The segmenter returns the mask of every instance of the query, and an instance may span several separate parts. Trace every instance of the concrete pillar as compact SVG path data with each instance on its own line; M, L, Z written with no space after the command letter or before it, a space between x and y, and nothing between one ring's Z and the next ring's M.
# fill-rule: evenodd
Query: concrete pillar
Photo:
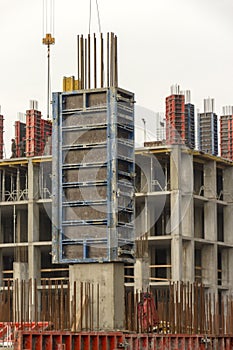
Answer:
M228 267L226 268L226 272L224 273L228 273L228 285L230 289L231 294L233 291L233 267L232 269L233 263L233 248L229 248L228 253Z
M144 256L142 257L138 257L136 260L134 267L134 273L135 279L134 288L135 292L139 290L142 291L142 290L146 290L149 286L149 279L150 273L148 252L144 252ZM137 237L142 237L146 234L151 235L151 228L153 225L153 223L151 223L151 218L152 204L148 197L149 196L145 196L145 204L143 212L140 215L142 225L142 229L140 235L137 235ZM136 225L136 231L137 229L137 223Z
M216 244L203 244L201 258L202 256L202 280L203 284L212 287L215 291L217 284L217 248Z
M180 168L181 184L182 192L186 194L192 194L193 192L194 185L193 172L193 156L185 151L184 149L183 152L181 154L181 170Z
M171 231L170 233L172 237L171 244L171 265L172 277L171 275L173 281L178 281L182 280L182 244L181 207L181 153L181 148L175 145L171 152L170 161L170 186L171 192L170 199L171 211L170 224ZM167 227L170 225L168 224Z
M135 281L134 285L135 293L138 291L146 291L149 287L150 270L149 263L149 257L145 257L141 258L137 258L135 263L134 266L134 271Z
M223 249L221 252L221 256L222 262L221 260L222 270L221 277L222 283L220 284L224 287L229 287L229 271L231 270L231 266L229 266L229 256L231 252L232 254L232 249Z
M197 238L204 238L204 231L203 216L203 212L204 208L202 207L196 206L194 212L194 237Z
M172 268L171 266L172 275L171 277L173 281L181 281L183 278L183 273L182 269L183 265L182 260L182 241L179 236L176 235L172 237L171 246L171 262Z
M171 191L174 190L178 190L180 189L181 181L181 173L180 169L181 165L181 148L178 146L174 146L171 151L170 160L170 187Z
M140 188L140 192L142 192L144 193L149 191L150 189L151 177L150 160L150 156L141 155L137 155L136 158L136 164L140 170L139 169L140 173L139 179L140 177L140 183L138 184Z
M0 285L2 288L3 284L3 277L4 279L3 272L3 252L2 254L3 249L1 247L0 252L0 267L1 265L0 272Z
M229 203L228 204L228 205L223 207L224 227L224 242L229 244L233 244L233 236L232 232L233 222L233 214L232 216L233 208L233 185L232 187L233 179L233 167L229 167L223 170L223 200Z
M183 266L182 259L182 238L181 233L182 235L181 228L181 196L180 191L176 190L177 191L173 190L171 194L171 233L172 237L171 244L171 261L172 269L171 267L172 275L172 280L174 281L178 281L182 280L182 264Z
M39 207L36 201L38 198L39 170L38 166L33 164L32 159L29 159L28 164L28 263L29 267L28 271L29 277L32 281L32 304L30 306L30 318L32 322L35 318L35 306L33 302L35 299L34 297L37 292L34 288L35 287L34 282L35 278L40 284L40 280L41 272L40 274L41 266L41 259L40 248L35 246L34 243L39 241ZM38 308L40 302L38 300Z
M17 170L16 181L16 193L17 193L16 198L17 200L21 200L19 199L20 197L20 170L18 166Z
M28 277L28 264L26 263L14 262L13 265L14 290L13 301L13 306L14 312L13 314L14 318L14 322L20 322L21 320L24 321L25 314L23 314L23 310L27 310L28 308L29 298ZM24 290L24 294L23 297L21 293L22 291L22 285L23 283L25 287Z
M204 204L204 239L212 241L216 241L217 239L217 206L216 202L212 201L209 201Z
M35 200L38 198L39 171L39 170L36 164L34 166L31 159L29 159L28 166L28 252L29 274L29 278L36 279L40 278L40 255L38 249L40 248L35 248L33 242L39 242L39 207Z
M215 201L216 199L216 194L217 190L216 185L216 162L211 160L207 161L204 165L204 196L210 199L210 201L205 203L204 206L204 238L207 240L213 241L217 240L217 205Z
M29 278L28 271L28 263L14 262L13 265L13 274L14 280L18 279L20 281L25 280L23 281L28 281L28 276Z
M181 152L181 165L180 169L181 175L181 189L182 193L181 200L181 216L182 234L183 236L194 237L194 220L193 197L193 156L185 151Z
M74 282L77 281L76 298L77 312L76 323L80 325L80 318L82 314L85 319L84 313L80 311L80 283L84 282L93 284L95 290L99 285L99 301L95 292L92 300L89 301L93 307L93 323L94 329L97 329L97 324L100 329L106 331L119 329L120 330L124 329L125 314L124 297L124 264L120 263L105 263L101 264L95 263L91 264L82 264L70 265L69 269L71 292L71 303L73 300L74 286ZM83 319L83 325L85 325L85 320ZM96 312L98 308L99 312Z
M231 244L233 244L233 236L232 232L233 224L233 214L232 216L233 210L233 203L229 204L225 207L223 208L224 228L224 243Z
M194 236L194 214L193 199L193 195L191 194L181 195L181 223L182 229L181 227L182 233L182 235L185 236L193 238Z
M1 192L1 201L5 201L5 170L2 170L1 183L2 187Z
M135 222L135 237L139 237L147 232L145 226L146 228L145 222L146 216L146 212L145 197L143 196L139 196L141 197L136 197L137 205L136 217Z
M193 283L195 280L194 261L194 241L192 240L190 241L184 241L183 244L183 281L185 282L189 282Z
M216 194L217 190L216 183L216 162L211 160L209 161L207 161L204 165L204 196L211 199L216 199Z

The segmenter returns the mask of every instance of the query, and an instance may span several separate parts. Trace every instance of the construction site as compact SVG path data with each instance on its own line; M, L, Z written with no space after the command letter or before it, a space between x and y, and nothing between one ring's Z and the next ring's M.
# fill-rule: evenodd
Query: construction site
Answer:
M11 157L4 157L4 138L5 116L0 116L0 348L20 350L150 350L233 349L233 211L233 134L232 129L233 107L224 107L220 122L220 139L218 143L218 117L214 110L214 102L211 98L204 100L204 112L196 115L189 91L180 91L179 86L173 86L165 101L164 133L154 129L154 134L163 134L164 138L144 142L142 147L135 148L135 94L121 87L118 80L118 38L114 33L77 35L77 76L63 77L63 90L50 94L50 46L56 42L51 32L46 34L42 41L48 51L48 77L47 118L44 118L36 100L31 100L24 116L14 124L15 134L11 141Z

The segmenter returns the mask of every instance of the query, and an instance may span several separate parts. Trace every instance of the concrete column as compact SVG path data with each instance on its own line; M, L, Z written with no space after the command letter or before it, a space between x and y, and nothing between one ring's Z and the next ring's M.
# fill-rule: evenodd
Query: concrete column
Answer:
M170 187L171 191L174 190L178 190L180 189L181 181L181 157L181 148L178 146L174 146L171 151L170 160Z
M221 277L222 283L220 284L224 287L229 287L229 271L232 269L230 265L229 267L229 256L232 251L232 249L223 249L221 252L221 259L222 259L221 263L222 267Z
M202 259L202 280L203 284L212 287L213 290L215 290L217 285L217 248L216 244L204 244L202 248L202 255L201 253Z
M148 252L145 252L144 256L142 257L138 257L136 260L134 267L134 271L135 281L134 286L135 292L138 290L143 291L141 290L146 290L149 286L149 275L150 277L149 261ZM145 215L140 215L142 223L143 223L142 230L140 236L144 236L143 235L148 233L149 237L151 235L150 230L151 232L151 226L154 225L150 223L151 218L151 211L152 209L151 202L148 198L148 196L145 196L145 205L143 213Z
M181 188L182 192L181 203L181 213L182 234L183 236L194 237L194 220L193 197L193 156L183 151L181 155L181 165L180 169L181 175Z
M28 166L28 252L29 274L29 278L36 279L40 278L40 255L38 249L40 248L35 248L33 244L35 242L39 242L39 207L35 200L38 198L39 171L37 165L33 165L32 161L33 160L29 159Z
M203 207L196 206L195 208L194 215L194 234L195 238L202 238L204 237L203 226L204 228L203 221Z
M150 160L150 156L142 155L137 155L136 158L136 165L139 167L140 171L140 192L142 192L144 193L149 191L150 189L151 175Z
M171 190L170 201L171 209L170 226L171 230L170 234L173 235L178 235L178 236L182 234L181 227L181 150L179 147L175 147L172 150L170 158L170 174ZM169 226L168 224L167 227Z
M23 281L28 281L28 263L14 262L13 265L13 276L15 280L18 279L20 281L25 280Z
M145 197L136 197L137 205L136 204L137 209L135 223L135 237L139 237L144 234L145 234L146 230L145 221L145 215L146 217L145 210L146 210L145 205Z
M141 258L137 258L135 263L134 265L134 269L135 283L134 285L135 293L138 291L146 291L149 287L150 270L149 265L149 257L145 257Z
M211 201L204 203L204 239L212 241L216 241L217 239L217 206L216 202Z
M224 227L224 242L229 244L233 244L233 236L232 232L233 222L233 214L232 216L233 208L233 185L232 187L233 181L233 167L229 167L223 170L223 200L229 203L228 204L228 205L223 207Z
M186 195L182 195L181 200L181 223L182 229L181 227L182 233L182 235L185 236L193 238L194 236L194 213L193 200L193 196L192 194L188 194Z
M233 263L233 248L230 248L228 252L228 265L226 269L226 272L223 273L228 273L228 285L230 289L229 292L233 293L233 267L232 269Z
M181 184L182 192L186 194L192 194L193 192L194 184L193 186L194 181L193 176L193 156L184 150L181 154L181 166L180 170L181 180Z
M233 224L233 217L232 213L233 213L233 203L229 204L225 207L223 209L224 227L224 243L231 244L233 245L233 236L232 232Z
M204 238L211 241L216 241L217 239L217 205L215 201L216 199L216 190L217 192L216 183L216 162L211 160L207 161L204 165L204 196L212 200L204 204Z
M204 196L211 199L216 199L217 186L216 185L216 162L211 160L209 161L207 161L204 165Z
M29 277L32 281L32 304L29 309L31 322L35 319L35 306L33 302L35 299L34 297L37 292L34 288L34 280L36 279L40 285L41 256L39 247L34 246L34 242L39 242L39 207L36 201L38 199L39 181L39 170L37 164L33 165L32 159L29 159L28 164L28 263L29 267L28 271ZM38 308L40 303L38 302Z
M181 160L181 148L175 145L171 152L170 161L170 173L171 193L170 197L171 213L170 222L167 226L168 228L170 223L171 232L170 233L172 237L171 244L171 265L172 277L171 275L173 281L178 281L182 280L182 237L181 214Z
M2 170L1 184L2 184L1 199L1 201L5 201L5 170Z
M182 265L183 265L182 260L182 241L179 236L174 236L172 237L171 246L171 262L172 268L171 266L172 275L171 277L173 281L179 281L183 280L183 276Z
M22 304L24 310L27 310L27 307L29 302L29 298L28 277L28 264L26 263L14 262L13 265L14 290L13 301L14 317L14 321L17 322L24 321L23 318L24 316L22 312ZM25 287L24 290L24 294L23 296L21 295L22 287L21 289L22 284L23 282Z
M0 267L1 265L0 272L0 286L3 286L3 277L4 279L3 272L3 256L2 252L3 250L1 247L0 252Z
M89 301L93 307L93 321L94 329L97 329L98 324L100 329L105 331L109 330L124 329L125 314L124 297L124 264L118 263L108 263L98 264L99 263L89 264L84 264L70 265L69 269L71 290L71 303L73 300L74 286L74 282L77 281L76 298L77 312L76 323L80 325L80 317L83 316L83 325L85 325L85 315L80 309L80 282L86 282L94 285L94 291L99 285L99 300L94 292L93 300L89 300ZM96 312L98 308L99 312ZM99 319L97 318L99 313Z
M183 242L183 269L184 273L183 274L183 279L185 282L189 282L193 283L195 280L194 261L194 243L192 239L191 241L187 241Z
M16 181L16 190L17 196L16 194L16 199L19 200L20 192L20 170L18 166L17 170Z

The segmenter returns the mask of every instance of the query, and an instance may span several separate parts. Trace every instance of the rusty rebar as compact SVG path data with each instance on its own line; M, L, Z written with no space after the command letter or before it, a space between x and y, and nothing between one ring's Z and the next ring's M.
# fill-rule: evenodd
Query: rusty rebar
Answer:
M103 88L104 84L104 46L103 39L103 35L101 32L100 37L100 57L101 61L100 66L101 75L100 73L101 80L100 87Z

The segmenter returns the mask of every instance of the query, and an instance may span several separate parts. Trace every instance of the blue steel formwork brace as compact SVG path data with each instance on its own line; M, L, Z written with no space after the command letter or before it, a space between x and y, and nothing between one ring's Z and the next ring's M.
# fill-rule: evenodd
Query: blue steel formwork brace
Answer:
M61 187L61 176L60 165L62 161L61 142L62 135L61 134L60 120L61 120L60 114L62 110L62 106L60 102L60 93L53 93L53 121L52 144L53 155L52 168L52 252L53 262L57 263L61 260L60 251L60 240L61 236L60 229L60 220L62 213L61 209L62 205L61 192L57 190Z
M113 175L116 174L117 148L116 140L117 136L117 119L116 121L117 110L115 98L113 90L108 90L107 97L107 103L108 107L107 110L107 120L108 124L107 129L107 145L108 149L107 156L108 165L107 180L109 184L108 189L108 215L109 237L109 258L114 260L114 256L118 253L111 250L117 247L117 231L116 233L117 219L116 217L117 213L116 201L117 189L116 176Z
M53 263L108 262L113 261L134 262L134 217L135 213L134 202L134 174L135 170L134 153L134 94L119 88L110 87L91 90L83 90L53 94L53 162L52 181L53 193L52 216L53 237L52 242Z

